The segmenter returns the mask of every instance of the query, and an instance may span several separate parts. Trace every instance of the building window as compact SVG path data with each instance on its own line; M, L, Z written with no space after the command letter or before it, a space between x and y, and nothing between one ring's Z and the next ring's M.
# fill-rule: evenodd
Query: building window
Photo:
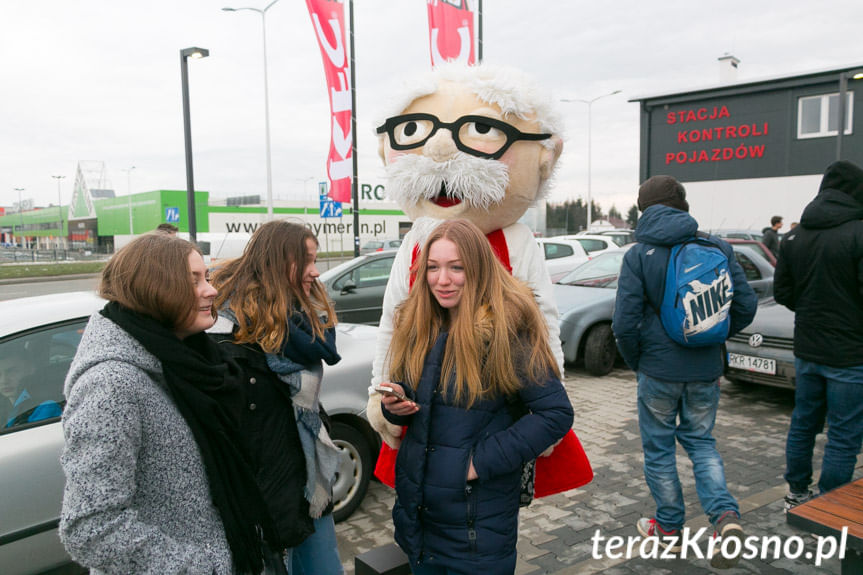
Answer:
M816 96L799 98L798 103L798 138L808 138L834 136L838 135L839 93L835 93ZM845 121L845 129L844 134L852 134L853 104L853 92L849 90L846 94Z

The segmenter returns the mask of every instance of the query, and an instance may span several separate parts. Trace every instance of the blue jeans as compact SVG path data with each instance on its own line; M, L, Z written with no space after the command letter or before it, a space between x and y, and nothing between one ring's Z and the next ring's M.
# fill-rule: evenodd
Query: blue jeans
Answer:
M285 559L288 575L340 575L344 573L339 556L333 518L332 514L328 514L314 520L315 531L298 546L289 549Z
M644 471L646 481L657 506L655 518L664 531L683 528L685 520L685 506L676 463L676 441L680 442L692 462L697 494L703 509L714 525L725 511L733 511L739 515L739 509L736 501L727 490L722 459L716 448L712 435L719 398L719 381L708 382L674 383L660 381L638 372L638 402L639 424L644 455Z
M822 494L849 482L852 478L863 436L863 366L837 368L795 358L796 380L795 403L786 443L786 472L784 478L794 493L806 493L812 480L812 459L816 435L823 431L825 419L828 425L827 438L818 487Z

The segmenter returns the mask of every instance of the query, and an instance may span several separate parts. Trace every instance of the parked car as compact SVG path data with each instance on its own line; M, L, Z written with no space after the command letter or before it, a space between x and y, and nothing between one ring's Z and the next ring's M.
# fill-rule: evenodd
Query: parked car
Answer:
M635 232L631 229L612 229L610 230L603 230L595 233L599 235L606 235L612 238L612 239L617 245L621 247L630 243L635 243Z
M560 336L565 362L570 363L582 362L589 373L596 376L606 375L613 369L618 353L611 327L618 277L626 249L618 248L598 255L558 281L553 287L560 320Z
M774 265L766 259L752 246L748 244L735 243L731 243L736 259L743 269L745 275L748 283L754 290L760 299L766 298L772 296L773 292L773 277L775 269Z
M388 239L380 240L377 239L366 242L360 249L360 255L391 249L398 249L402 243L402 239Z
M771 265L776 266L776 258L772 251L759 240L755 240L735 238L723 238L730 244L739 244L746 245L751 248L766 259Z
M64 481L59 459L64 440L59 416L38 421L13 423L10 427L0 427L0 574L23 575L37 573L73 573L77 571L62 546L57 533ZM339 324L337 342L342 359L337 365L326 368L321 400L332 420L332 438L342 453L334 494L334 514L337 521L347 518L361 502L365 494L379 447L378 438L365 419L368 383L371 377L371 349L375 344L377 328L361 325ZM50 398L60 406L64 405L62 386L89 317L105 303L92 292L77 292L12 300L0 302L0 358L8 357L8 348L25 344L33 371L29 390L35 395Z
M779 304L770 298L760 302L756 315L752 323L726 342L726 362L725 377L731 381L759 384L787 388L795 388L795 371L793 347L794 323L794 312Z
M618 356L616 345L611 328L618 278L624 254L633 244L622 247L598 255L558 281L554 286L555 301L558 307L560 320L560 336L565 361L569 363L583 362L586 370L593 375L600 376L607 374L613 369ZM773 266L747 245L732 245L736 260L741 264L749 284L761 298L772 296Z
M319 279L326 287L329 297L334 303L337 316L340 322L358 323L370 325L378 325L382 312L382 305L384 294L396 253L394 249L359 256L322 273Z
M574 235L559 236L553 239L569 239L578 241L591 257L608 250L618 249L618 245L611 236L596 234L587 234L582 233Z
M711 230L710 233L724 239L743 239L761 241L763 236L760 230L742 229L719 229L717 230Z
M582 246L578 241L555 238L538 238L537 241L544 252L546 265L553 283L580 265L588 261L590 258Z

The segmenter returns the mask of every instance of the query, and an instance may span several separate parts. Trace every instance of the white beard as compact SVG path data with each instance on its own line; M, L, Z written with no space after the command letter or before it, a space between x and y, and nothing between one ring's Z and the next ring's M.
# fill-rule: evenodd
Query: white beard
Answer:
M488 210L490 206L501 203L504 199L509 181L507 165L500 161L476 157L462 152L457 152L452 158L443 162L436 161L426 156L415 154L404 154L385 167L388 177L387 196L403 207L414 205L423 199L431 201L442 194L450 198L456 198L470 207Z

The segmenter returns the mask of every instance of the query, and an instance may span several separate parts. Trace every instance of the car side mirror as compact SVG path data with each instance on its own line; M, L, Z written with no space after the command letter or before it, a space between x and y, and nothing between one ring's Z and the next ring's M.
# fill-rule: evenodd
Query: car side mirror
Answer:
M355 292L357 288L356 284L351 280L347 280L342 287L341 294L343 295Z

